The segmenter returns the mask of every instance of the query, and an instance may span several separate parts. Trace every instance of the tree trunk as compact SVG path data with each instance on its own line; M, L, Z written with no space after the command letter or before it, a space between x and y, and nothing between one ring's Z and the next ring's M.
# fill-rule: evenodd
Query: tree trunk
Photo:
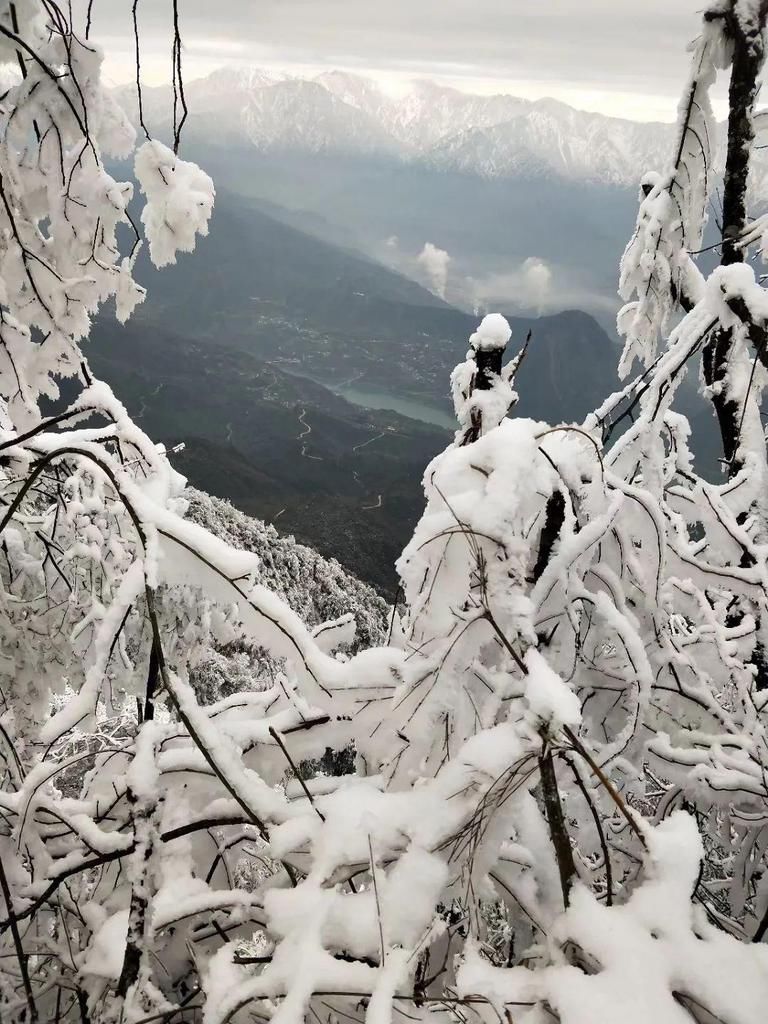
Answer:
M745 26L735 14L735 1L727 13L708 13L705 18L724 17L726 33L733 45L733 56L729 89L729 105L727 154L724 178L721 265L726 266L744 261L744 250L738 243L747 222L747 188L751 153L754 141L753 112L759 89L759 79L765 57L763 31L768 3L760 5L758 24ZM703 365L705 382L712 391L712 399L721 433L725 463L729 477L736 475L743 466L737 457L741 416L740 404L729 396L725 387L729 359L733 343L733 329L721 328L714 332L704 348Z

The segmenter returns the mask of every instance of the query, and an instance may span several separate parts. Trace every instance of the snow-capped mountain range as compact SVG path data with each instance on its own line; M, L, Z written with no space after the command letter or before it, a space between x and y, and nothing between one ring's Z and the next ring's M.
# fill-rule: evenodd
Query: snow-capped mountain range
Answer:
M255 68L223 68L187 84L186 94L190 112L190 131L212 143L247 142L260 149L296 149L384 156L487 177L555 175L559 178L634 187L642 170L664 166L673 148L675 127L669 124L634 122L578 110L553 99L532 101L509 95L474 95L427 81L416 81L405 94L395 97L381 90L373 79L341 71L331 71L309 78L281 75ZM147 121L159 127L168 122L172 103L168 88L144 89L144 104ZM133 104L132 89L124 87L123 102Z

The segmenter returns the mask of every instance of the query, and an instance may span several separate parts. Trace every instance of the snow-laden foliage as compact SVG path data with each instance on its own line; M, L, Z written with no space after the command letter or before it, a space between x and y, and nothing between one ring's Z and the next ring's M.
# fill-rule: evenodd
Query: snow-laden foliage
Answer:
M5 363L2 368L0 623L0 1003L4 1020L83 1022L391 1022L432 1018L574 1024L606 1020L759 1024L768 1004L768 808L765 665L768 583L765 444L760 419L766 303L752 270L737 257L752 243L740 189L764 40L764 7L750 0L721 0L706 12L688 94L701 122L683 116L681 140L705 124L712 70L733 63L732 132L723 198L734 214L722 244L724 265L706 280L689 265L707 197L707 173L682 175L679 153L655 180L621 276L654 294L652 334L631 333L626 359L646 358L647 369L579 426L508 418L525 350L503 366L510 326L497 314L482 321L452 382L459 427L454 442L425 470L425 511L398 563L404 597L383 641L355 644L353 617L333 605L327 622L314 621L301 577L286 583L237 518L195 499L191 518L182 481L105 386L92 381L77 345L99 303L114 294L120 316L139 295L112 230L128 213L101 161L102 127L132 145L98 81L99 50L73 33L57 4L0 4L0 31L25 72L7 92L0 160L7 220L0 242ZM141 217L157 262L167 263L205 230L213 190L205 176L150 139L139 150L138 176L147 200ZM714 485L696 476L687 421L672 408L682 375L703 349L705 388L722 425L728 478ZM62 373L82 376L83 389L68 410L46 419L41 406ZM235 668L229 689L208 669L225 648ZM51 137L65 169L45 159ZM685 317L666 334L675 302Z
M675 162L662 172L648 171L641 181L641 204L635 231L625 251L621 266L620 293L627 302L619 313L618 330L626 339L619 371L623 377L628 373L634 359L639 358L648 366L656 355L658 339L668 328L671 317L681 301L689 306L699 300L703 280L691 253L700 249L708 212L715 131L715 125L709 98L709 90L715 79L717 67L727 62L723 35L719 21L705 21L702 33L694 45L690 76L679 109Z
M353 577L337 561L327 559L289 537L280 536L274 528L244 514L225 501L189 488L184 492L190 503L186 516L229 544L258 556L258 581L284 600L312 630L321 643L334 636L348 654L386 641L391 619L386 603L372 588ZM206 703L240 691L259 688L258 679L265 687L274 683L281 665L256 644L239 638L229 642L207 644L195 658L189 679L199 700ZM345 630L347 643L339 630Z
M386 640L389 623L387 604L371 587L355 578L334 559L327 559L290 537L281 536L273 526L267 525L244 514L225 501L188 487L184 495L190 502L186 516L232 546L255 553L258 557L258 580L282 598L304 623L314 629L345 615L353 615L356 625L355 644L366 647L379 645Z
M140 147L135 156L135 172L146 201L141 216L149 246L150 257L156 266L160 267L176 262L177 251L190 252L194 250L197 234L206 235L208 222L213 205L214 190L211 180L197 165L182 160L160 141L149 140Z

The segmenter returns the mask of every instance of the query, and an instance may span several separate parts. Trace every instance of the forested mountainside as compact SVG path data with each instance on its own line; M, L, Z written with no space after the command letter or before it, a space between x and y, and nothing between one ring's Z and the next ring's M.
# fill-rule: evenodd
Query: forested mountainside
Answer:
M388 606L375 590L346 571L336 559L323 557L314 550L278 533L274 527L245 514L226 501L189 487L184 494L190 503L186 518L204 527L217 537L238 549L255 554L259 557L258 582L278 595L312 628L351 613L356 623L355 647L363 648L384 642L387 629Z
M186 519L204 528L221 541L258 557L257 582L282 599L310 629L321 635L336 624L350 637L342 647L349 655L387 641L390 612L386 603L374 589L346 571L335 558L324 558L311 548L296 542L293 537L280 535L275 528L245 514L226 501L188 487L184 494L189 503ZM237 638L228 642L209 641L194 660L190 670L190 682L199 701L207 705L242 692L265 690L276 685L285 668L284 660L273 656L259 644Z

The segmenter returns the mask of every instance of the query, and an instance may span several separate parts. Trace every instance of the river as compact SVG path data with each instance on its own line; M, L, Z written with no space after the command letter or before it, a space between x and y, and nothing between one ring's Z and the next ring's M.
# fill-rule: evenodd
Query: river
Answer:
M450 413L450 408L447 399L445 406L438 406L419 399L405 397L401 395L394 396L382 391L358 388L353 384L333 387L330 389L353 404L366 408L391 410L402 415L452 431L456 429L456 420Z

